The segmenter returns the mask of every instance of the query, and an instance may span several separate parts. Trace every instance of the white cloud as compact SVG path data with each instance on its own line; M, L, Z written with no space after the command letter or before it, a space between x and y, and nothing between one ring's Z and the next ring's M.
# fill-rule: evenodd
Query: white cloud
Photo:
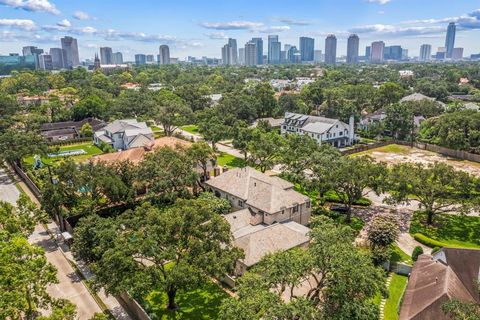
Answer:
M88 26L83 28L82 28L76 30L79 31L81 33L90 34L97 33L97 29L93 27Z
M90 15L87 13L83 11L76 11L73 15L74 18L80 20L87 20L91 19Z
M199 24L203 27L208 29L223 30L247 30L255 28L261 27L264 25L263 23L247 21L233 21L229 22L206 22Z
M14 27L26 30L32 30L36 28L36 27L35 23L31 20L25 19L0 19L0 26L5 26Z
M388 3L392 0L367 0L369 4L370 3L375 3L383 5Z
M71 22L69 20L65 19L63 19L63 20L57 23L57 26L61 27L65 27L66 28L71 27Z
M51 3L47 0L0 0L0 3L13 8L36 12L46 12L58 15L60 14L60 12L55 5Z
M311 25L311 23L310 21L294 19L290 18L277 18L273 20L284 23L288 25L295 26L304 26Z
M223 32L213 32L205 34L207 37L213 40L223 40L228 38L226 34Z
M252 32L269 33L274 33L286 31L291 29L290 28L289 26L267 26L263 27L255 28L251 30Z

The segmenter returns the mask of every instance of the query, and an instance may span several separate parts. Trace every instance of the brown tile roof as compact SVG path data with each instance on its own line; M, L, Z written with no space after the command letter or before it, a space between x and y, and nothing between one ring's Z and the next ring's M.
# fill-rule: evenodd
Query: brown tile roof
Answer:
M452 299L454 299L465 302L480 302L480 297L478 291L475 286L475 281L478 281L480 268L480 250L444 248L433 256L429 255L421 255L414 265L403 301L400 314L400 320L419 320L424 319L447 320L449 319L441 310L442 305Z
M127 150L99 155L92 158L92 161L97 162L117 162L128 160L134 164L138 163L144 159L146 153L151 152L148 150L153 150L164 147L169 147L174 148L178 146L187 147L191 146L191 142L186 141L178 138L172 137L163 137L158 139L154 140L153 144L143 147L132 148Z

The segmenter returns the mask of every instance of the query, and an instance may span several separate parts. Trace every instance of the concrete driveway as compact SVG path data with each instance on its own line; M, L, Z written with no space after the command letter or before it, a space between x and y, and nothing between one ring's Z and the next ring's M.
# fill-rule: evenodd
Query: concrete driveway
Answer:
M49 286L47 290L50 295L55 298L63 298L69 300L76 305L77 315L77 319L82 320L88 320L96 313L103 312L85 286L81 281L80 277L74 270L54 241L50 237L46 230L41 225L37 225L34 232L29 238L29 243L37 245L45 249L47 260L57 268L57 277L60 283Z
M0 168L0 201L4 201L10 203L10 204L15 205L20 195L19 191L16 187L14 181L12 181L10 177L9 177L4 169Z

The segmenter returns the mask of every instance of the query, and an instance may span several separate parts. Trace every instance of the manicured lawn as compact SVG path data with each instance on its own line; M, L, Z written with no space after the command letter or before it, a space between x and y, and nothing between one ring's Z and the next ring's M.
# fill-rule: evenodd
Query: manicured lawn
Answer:
M407 285L408 277L396 274L393 274L388 290L389 292L389 296L386 302L384 312L384 320L397 320L400 306L400 303Z
M176 299L179 309L175 312L166 310L168 299L164 292L156 291L153 292L145 299L148 311L154 320L157 319L189 319L193 320L210 319L218 319L219 308L221 303L228 295L218 286L212 282L209 282L201 288L183 293L178 293Z
M435 215L434 219L434 226L426 226L426 215L420 212L416 212L413 217L409 232L413 235L416 233L420 233L435 240L442 242L451 247L480 248L480 218L476 217L444 214Z
M198 126L196 125L185 125L187 126L182 126L181 129L190 133L194 134L198 134L199 132Z
M370 150L357 153L353 154L356 156L363 155L368 155L374 152L387 153L397 154L402 155L406 155L411 154L412 150L410 147L400 145L392 144L386 146L373 149Z
M395 244L391 246L392 252L392 253L390 261L393 263L405 263L411 265L413 265L413 261L409 255L404 252Z
M95 155L98 155L104 153L100 149L91 142L82 143L62 146L59 146L58 152L66 151L83 150L86 152L85 154L76 156L72 156L75 162L83 162ZM66 157L59 156L57 157L42 157L42 163L50 165L54 165L62 161ZM34 160L34 155L24 158L25 165L33 166ZM57 153L52 151L51 153Z
M217 156L217 164L221 167L226 166L230 168L241 167L245 167L245 163L244 159L238 158L234 156L224 152L221 152L219 156Z

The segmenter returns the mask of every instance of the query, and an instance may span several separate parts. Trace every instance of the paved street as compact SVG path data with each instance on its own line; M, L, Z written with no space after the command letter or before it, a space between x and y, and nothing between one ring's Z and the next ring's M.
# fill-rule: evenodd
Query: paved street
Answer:
M12 204L13 205L15 205L18 198L19 198L20 194L19 190L16 187L14 183L7 174L5 170L1 168L0 169L0 201L5 201Z
M61 298L68 299L77 306L77 315L79 320L90 319L94 314L102 311L85 286L82 282L78 274L76 273L54 241L43 227L42 225L37 225L34 232L29 238L29 242L37 245L45 249L47 260L57 268L57 277L59 281L59 284L51 285L48 289L49 294L55 298Z

